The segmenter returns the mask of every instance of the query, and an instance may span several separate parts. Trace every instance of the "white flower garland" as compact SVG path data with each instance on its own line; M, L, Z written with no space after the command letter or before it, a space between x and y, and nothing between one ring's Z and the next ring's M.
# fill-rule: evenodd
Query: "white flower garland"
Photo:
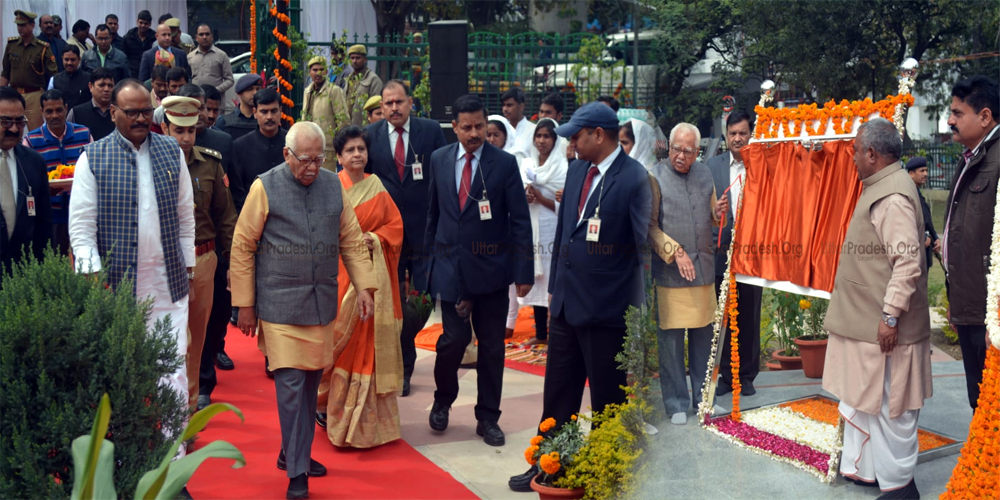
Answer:
M841 449L837 426L811 419L787 408L781 407L771 407L749 412L742 415L741 421L762 431L777 435L827 454L834 455Z
M987 281L986 324L990 341L994 347L1000 348L1000 189L998 189L994 215L994 221L992 235L990 262L990 270Z

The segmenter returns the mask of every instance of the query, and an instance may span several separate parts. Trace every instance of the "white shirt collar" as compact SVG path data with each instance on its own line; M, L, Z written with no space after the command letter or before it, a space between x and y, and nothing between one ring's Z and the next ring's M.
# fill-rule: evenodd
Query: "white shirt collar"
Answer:
M405 133L410 134L410 117L408 117L406 121L402 127ZM390 133L394 133L396 128L396 127L386 120L386 123Z
M597 166L600 174L603 176L610 167L620 153L623 151L619 144L614 151L609 155L599 164Z
M730 167L734 167L738 165L743 167L744 163L742 160L737 160L735 156L730 151Z

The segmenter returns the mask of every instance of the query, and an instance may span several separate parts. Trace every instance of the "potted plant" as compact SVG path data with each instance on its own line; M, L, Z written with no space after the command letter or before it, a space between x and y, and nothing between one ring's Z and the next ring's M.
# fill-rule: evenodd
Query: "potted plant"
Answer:
M568 469L573 465L575 456L584 444L584 437L576 414L557 431L551 433L557 423L554 418L546 418L539 426L539 431L544 434L532 437L531 443L524 453L526 461L532 465L538 465L541 471L531 483L531 488L538 493L541 500L556 499L579 499L584 497L583 487L565 488L556 483L566 475Z
M799 303L804 311L803 319L804 335L794 338L793 341L800 353L804 375L809 378L822 378L824 369L825 356L828 339L828 333L822 328L828 306L828 300L819 298L802 298Z
M775 336L781 349L773 353L772 357L780 363L782 370L790 370L801 369L802 365L797 345L794 343L794 339L802 334L803 328L803 309L802 297L797 294L785 292L778 292L774 298L772 314L775 331Z

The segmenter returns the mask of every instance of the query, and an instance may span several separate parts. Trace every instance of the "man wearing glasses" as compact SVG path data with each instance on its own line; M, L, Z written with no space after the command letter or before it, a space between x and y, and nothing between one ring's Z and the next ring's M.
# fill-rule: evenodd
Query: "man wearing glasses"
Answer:
M126 79L116 85L111 93L111 112L116 128L110 135L91 144L77 162L69 211L69 234L78 273L96 273L106 266L108 285L114 289L126 278L134 283L133 294L140 299L152 298L153 302L146 328L153 329L156 322L169 314L177 350L177 370L160 381L173 389L184 402L188 399L188 388L185 357L187 350L187 331L190 282L194 279L195 255L195 219L192 183L184 156L175 139L149 132L154 109L150 105L149 93L137 79Z
M28 250L26 244L38 259L43 258L43 251L52 238L52 225L47 170L42 156L31 149L20 144L22 135L27 125L25 114L25 100L22 94L10 87L0 87L0 287L4 275L16 261L20 261Z
M253 97L253 113L257 123L257 128L233 142L233 157L228 174L233 201L238 212L242 211L251 186L258 177L285 161L285 145L286 131L280 127L281 113L281 105L279 96L273 88L265 88L256 92ZM267 376L272 377L273 373L266 369ZM268 365L268 360L265 353L265 369Z

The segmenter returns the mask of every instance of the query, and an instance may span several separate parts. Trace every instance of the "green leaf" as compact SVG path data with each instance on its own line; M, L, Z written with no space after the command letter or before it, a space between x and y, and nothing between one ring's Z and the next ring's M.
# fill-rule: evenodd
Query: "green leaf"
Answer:
M243 423L244 419L242 412L236 406L226 403L213 403L193 415L184 432L181 441L183 442L192 438L202 430L212 418L219 414L227 411L231 411L237 414Z
M74 482L71 500L110 499L118 498L114 483L114 471L115 467L114 454L114 444L107 440L101 439L102 444L94 445L94 441L91 436L80 436L72 442L72 451L74 467ZM97 460L90 460L92 450L98 450ZM84 488L87 492L83 493Z
M234 459L233 469L244 467L246 462L241 452L233 445L224 441L214 441L194 452L190 453L183 458L172 462L169 467L165 481L155 498L163 500L173 500L185 486L200 465L207 459L214 458Z
M95 417L90 436L82 436L73 441L74 478L73 498L91 499L95 497L95 477L99 462L103 455L102 450L103 438L107 431L111 411L109 395L105 393L102 397ZM108 471L109 477L112 476L113 469ZM110 459L113 464L113 451Z

